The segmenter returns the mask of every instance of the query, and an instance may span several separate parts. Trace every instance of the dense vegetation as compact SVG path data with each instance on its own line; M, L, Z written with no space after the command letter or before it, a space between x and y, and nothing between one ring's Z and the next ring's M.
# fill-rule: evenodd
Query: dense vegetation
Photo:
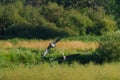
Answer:
M100 43L98 49L94 50L94 51L89 52L94 54L82 55L78 55L80 56L78 60L82 63L86 63L92 61L99 63L106 61L119 61L120 53L119 54L120 47L119 38L120 40L119 33L120 25L119 6L120 1L118 0L99 0L101 1L93 0L75 0L73 1L61 0L13 0L0 0L0 38L2 39L6 39L19 37L20 38L38 38L42 39L53 38L60 36L65 36L69 37L67 39L77 40L89 41L91 38L91 41L99 41ZM34 50L29 49L22 47L18 47L16 48L11 48L1 49L1 61L12 61L16 63L17 61L21 63L35 63L39 62L37 56L39 55L39 59L41 54L35 55L30 53L34 53ZM99 39L101 38L95 37L99 35L103 36L102 40ZM13 39L14 44L17 44L17 40ZM41 53L42 51L37 50L37 53ZM6 51L7 55L4 55L4 50ZM89 35L94 35L94 37L90 37ZM51 52L54 53L58 53L55 51ZM20 54L15 54L17 53L16 50ZM87 35L86 37L83 35ZM6 62L2 62L0 63L4 63ZM75 54L74 50L72 49ZM35 52L36 54L36 49ZM76 57L75 60L77 59Z
M47 80L57 80L61 79L72 80L97 80L95 79L102 80L119 80L120 70L119 68L120 56L120 9L119 11L120 5L120 0L0 0L0 80L13 80L13 78L17 80L31 80L35 79L38 80L42 79ZM41 56L46 48L50 42L52 38L60 37L60 36L64 38L59 43L58 48L52 49L50 51L45 58ZM66 57L66 60L63 59L61 52L65 53ZM111 62L110 64L107 62ZM47 39L49 40L42 40Z
M118 31L116 32L110 33L103 36L101 39L100 45L96 51L101 57L104 61L110 61L108 62L115 61L120 61L120 31Z
M110 42L112 41L119 41L120 38L119 33L117 37L116 33L114 33L110 35L106 35L99 39L110 41L109 43L102 45L97 50L89 49L85 49L84 47L85 50L78 49L71 45L70 48L68 45L67 48L69 50L64 50L65 55L67 56L77 54L77 56L74 56L70 58L68 58L64 61L63 59L62 62L64 63L60 64L59 65L59 60L55 59L61 57L60 51L59 48L51 50L51 51L49 52L53 54L49 54L43 59L41 58L41 54L42 54L47 45L42 45L41 43L42 47L37 48L36 41L39 46L38 42L43 42L38 40L29 40L19 39L1 40L0 43L0 53L0 80L13 80L13 78L16 80L34 80L32 79L41 80L39 79L50 80L62 79L71 80L81 80L85 79L90 80L97 80L95 79L102 80L100 79L105 80L107 79L112 80L119 80L120 78L120 66L120 62L119 64L120 56L119 52L120 48L120 44L112 43ZM119 62L106 63L103 62L107 62L110 61L117 61ZM67 40L63 40L66 44L68 42L70 45L71 43ZM76 41L76 44L80 45L81 47L78 48L81 48L83 46L78 43L80 41ZM84 42L90 46L89 42ZM34 46L32 46L31 42L32 44L33 42ZM74 43L74 41L70 41L73 43ZM101 65L101 63L104 63L104 64ZM63 47L65 44L61 46ZM42 43L45 44L45 42ZM108 45L111 44L111 46ZM118 57L118 58L115 57L119 56ZM105 37L108 36L107 38ZM31 49L30 47L31 45ZM43 50L42 48L43 46ZM109 53L110 51L110 55ZM97 66L96 64L97 62Z
M119 25L120 23L120 19L119 15L120 11L118 10L120 6L119 5L120 1L118 0L99 0L101 1L95 0L76 0L72 1L64 0L0 0L0 38L5 38L3 39L10 38L18 37L27 38L42 38L46 39L47 38L51 38L59 36L79 36L89 34L98 35L102 35L108 32L116 31L116 30L120 29Z
M23 64L28 65L33 65L46 62L53 63L64 63L71 64L75 62L79 63L80 64L86 64L90 62L92 62L98 64L102 64L105 62L112 62L114 61L119 62L120 60L120 32L118 31L119 32L114 32L110 34L110 33L105 35L98 39L100 39L100 40L96 42L82 42L78 40L79 41L69 41L69 37L68 40L64 39L62 40L64 41L59 42L60 44L55 49L51 49L48 55L44 58L41 56L45 49L49 43L48 41L30 40L16 39L4 40L0 41L0 45L4 45L0 47L0 67L8 67L12 65L10 64L15 65ZM64 61L61 54L61 50L67 57L68 55L68 58ZM93 39L90 37L89 37L89 38ZM72 57L69 57L70 55ZM99 45L98 43L99 41ZM75 45L77 46L74 46Z

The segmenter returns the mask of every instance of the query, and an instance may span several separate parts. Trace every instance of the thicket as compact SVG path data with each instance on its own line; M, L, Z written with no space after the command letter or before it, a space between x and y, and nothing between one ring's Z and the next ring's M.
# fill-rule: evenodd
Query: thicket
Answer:
M57 49L54 49L49 52L53 54L48 55L44 58L41 57L41 56L44 51L44 50L31 49L22 47L16 48L4 48L6 49L2 48L0 50L0 67L8 67L12 64L17 65L21 64L30 65L34 65L40 63L44 63L44 61L46 62L55 63L53 62L61 63L65 63L70 64L76 62L80 64L86 64L90 62L93 62L99 64L106 62L118 61L119 63L120 59L120 31L118 31L109 33L106 34L101 37L100 36L99 43L100 43L98 48L94 51L91 50L87 51L84 52L79 50L73 51L74 54L68 53L67 51L63 52L65 53L67 58L65 59L67 60L63 60L63 58L61 54L57 54L60 53ZM16 40L15 40L12 42L16 43ZM89 36L86 38L87 39Z
M113 1L105 0L100 1L94 0L88 0L84 1L80 0L71 1L63 0L65 1L59 0L49 0L51 1L45 0L20 0L22 1L16 0L0 0L0 38L12 38L16 37L29 38L42 38L46 39L47 38L51 38L61 36L77 36L90 34L97 35L102 35L106 33L106 32L110 32L115 31L120 28L119 27L118 25L119 23L119 18L116 18L115 11L111 11L114 9L113 8L116 10L118 9L113 5L115 5L117 0Z
M30 65L34 65L41 62L40 61L42 51L38 50L36 50L24 48L20 47L22 48L18 48L10 49L12 48L6 49L0 49L0 54L1 52L0 57L0 67L10 67L8 66L23 64L28 65L32 64Z
M111 62L112 61L120 61L120 31L116 31L118 32L114 32L104 35L101 39L100 45L96 51L98 56L100 56L103 61Z

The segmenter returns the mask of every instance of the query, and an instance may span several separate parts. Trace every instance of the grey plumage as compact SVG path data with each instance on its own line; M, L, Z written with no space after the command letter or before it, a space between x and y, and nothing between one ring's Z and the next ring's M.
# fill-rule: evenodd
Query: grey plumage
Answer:
M51 47L52 48L53 48L57 45L55 44L61 40L61 38L62 37L58 38L54 41L50 43L46 50L44 51L43 56L44 58L49 51Z

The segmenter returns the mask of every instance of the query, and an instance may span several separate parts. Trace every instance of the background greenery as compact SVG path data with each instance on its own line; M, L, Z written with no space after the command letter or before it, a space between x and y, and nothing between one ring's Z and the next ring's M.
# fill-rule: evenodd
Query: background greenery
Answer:
M0 0L0 38L3 39L18 37L23 38L43 38L41 39L54 38L60 36L78 36L90 34L91 35L101 35L106 34L106 32L112 33L110 32L115 31L120 29L119 24L120 26L120 15L119 17L120 9L119 11L120 4L119 6L120 1L118 0L99 0L101 1L93 0L76 0L72 1L64 0Z

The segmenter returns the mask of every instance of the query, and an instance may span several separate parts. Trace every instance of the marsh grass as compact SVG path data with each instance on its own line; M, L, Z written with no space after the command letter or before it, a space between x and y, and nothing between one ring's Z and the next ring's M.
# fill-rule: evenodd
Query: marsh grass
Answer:
M99 57L100 56L96 57L96 54L91 55L94 51L99 45L97 42L90 42L72 41L62 41L57 44L57 48L51 50L50 52L51 53L47 55L48 61L40 61L41 55L45 49L49 44L52 40L44 40L46 41L40 40L20 40L14 39L16 40L9 40L3 41L5 40L0 41L0 80L120 80L120 63L111 63L97 64L97 65L90 61L94 60L98 60L99 62ZM57 61L51 62L49 62L49 58L50 59L61 56L60 51L62 51L66 54L65 55L75 54L78 53L79 55L80 61L87 62L89 61L89 63L82 65L84 64L79 64L79 63L75 61L71 64L61 63L63 64L58 64L58 62Z
M8 66L8 67L11 66L7 64L19 64L21 63L26 65L37 64L40 62L42 62L41 58L41 54L42 55L44 51L52 40L38 40L32 39L34 40L18 39L12 39L8 40L1 40L0 43L2 46L0 46L0 61L1 67ZM45 61L48 62L52 60L53 58L53 60L58 57L62 56L62 51L66 56L69 55L76 54L90 54L98 47L98 43L96 42L87 42L77 41L61 40L57 45L55 49L51 49L49 53L49 54L46 55ZM83 57L85 57L85 59L82 58L83 61L80 61L82 59L73 59L76 61L76 60L78 61L86 63L86 62L90 62L91 58L90 57L92 56L85 56L87 55L83 56L85 55L82 56L80 55L80 58ZM74 61L70 59L69 58L67 62L72 62ZM57 62L59 62L58 59Z
M20 63L27 65L31 65L38 64L42 62L49 62L51 63L56 62L60 63L60 64L65 62L66 63L70 64L74 62L75 61L76 61L81 64L85 64L90 62L91 61L98 63L100 62L97 62L101 60L98 60L97 56L98 58L98 56L92 54L92 51L84 51L84 52L79 50L73 51L69 52L71 51L63 51L66 57L66 60L64 61L60 50L56 49L52 49L48 52L50 53L45 56L47 57L42 58L42 55L44 51L45 50L33 49L21 47L18 48L12 48L0 49L0 67L5 67L6 65L6 67L14 64L17 65L22 64Z
M85 65L85 66L77 64L78 63L75 63L71 65L61 64L62 65L57 64L53 63L55 64L43 63L45 64L40 64L35 66L27 67L26 67L23 65L18 66L13 69L9 68L8 68L5 70L3 72L0 76L0 80L14 80L12 79L17 80L120 80L120 75L119 77L120 73L119 73L120 71L120 63L109 63L111 64L106 63L103 65L96 65L92 63Z

